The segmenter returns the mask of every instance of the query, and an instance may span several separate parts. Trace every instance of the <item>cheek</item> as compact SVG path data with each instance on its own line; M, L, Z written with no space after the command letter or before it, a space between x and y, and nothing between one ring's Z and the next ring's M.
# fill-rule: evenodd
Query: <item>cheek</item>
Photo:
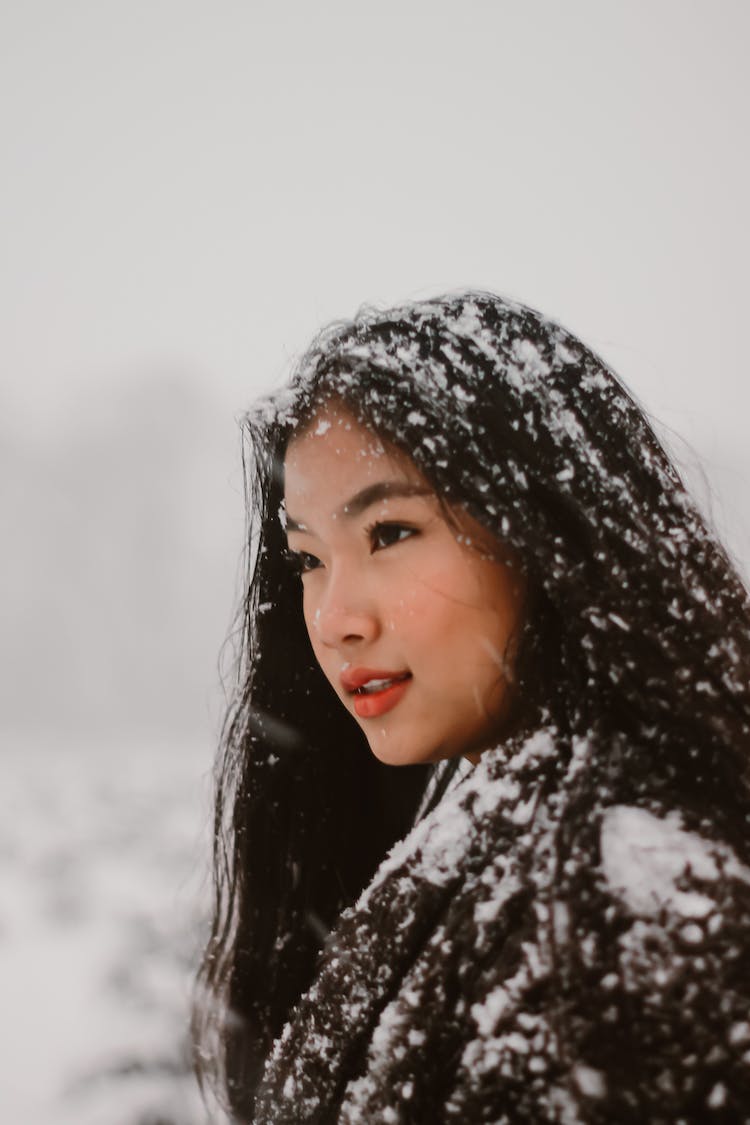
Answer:
M312 599L305 594L303 597L303 617L308 633L312 636L314 627L317 621L319 612Z
M466 672L467 676L495 676L505 665L508 646L517 628L519 599L516 589L517 577L506 572L463 564L450 572L443 571L422 587L422 596L413 603L416 612L410 631L411 636L420 640L430 661L435 665L445 667L452 676Z
M410 655L424 667L450 678L455 674L456 664L465 661L468 653L476 647L475 636L483 627L483 617L466 603L465 594L461 587L447 583L445 572L436 576L424 579L402 598L394 614L392 628L408 647Z
M411 592L410 604L415 611L431 622L436 629L448 628L452 631L476 630L478 623L486 619L495 609L493 592L486 590L480 573L461 557L455 565L442 567L424 575Z
M303 619L313 652L317 662L326 674L326 657L331 658L331 650L326 648L320 641L317 625L320 611L312 598L307 597L303 604Z
M392 586L385 599L388 608L385 617L386 628L401 635L411 643L434 643L435 635L440 635L451 615L451 599L446 596L444 583L430 576L415 578L410 573L408 582L400 582Z
M316 644L314 638L310 637L313 655L318 666L324 677L338 696L342 697L342 691L340 681L340 675L344 661L341 657L337 657L336 653L331 648Z
M314 607L309 607L305 603L303 611L303 620L311 643L314 649L316 649L316 643L317 631L316 627L318 612Z

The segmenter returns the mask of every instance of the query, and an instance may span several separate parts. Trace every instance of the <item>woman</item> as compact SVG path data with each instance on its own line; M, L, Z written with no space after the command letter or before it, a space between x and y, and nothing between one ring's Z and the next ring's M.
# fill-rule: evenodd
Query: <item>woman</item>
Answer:
M358 317L323 334L304 357L288 390L249 415L252 554L238 698L227 724L218 786L215 921L201 976L210 997L198 1020L204 1058L221 1058L234 1117L254 1122L571 1122L750 1121L750 790L750 616L747 592L705 524L639 408L604 364L566 331L527 308L481 293L468 293Z

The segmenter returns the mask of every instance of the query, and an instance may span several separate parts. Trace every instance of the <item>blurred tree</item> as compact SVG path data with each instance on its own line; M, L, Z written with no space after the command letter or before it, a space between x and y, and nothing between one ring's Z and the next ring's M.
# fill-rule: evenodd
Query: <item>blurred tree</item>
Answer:
M116 394L93 393L81 402L73 423L62 426L54 441L42 440L30 425L12 425L7 419L0 433L0 500L5 528L1 567L2 665L0 708L4 727L35 730L53 728L97 737L106 732L193 733L215 719L219 652L230 618L243 525L242 502L238 494L236 429L233 418L221 415L213 400L188 378L159 373L121 384Z

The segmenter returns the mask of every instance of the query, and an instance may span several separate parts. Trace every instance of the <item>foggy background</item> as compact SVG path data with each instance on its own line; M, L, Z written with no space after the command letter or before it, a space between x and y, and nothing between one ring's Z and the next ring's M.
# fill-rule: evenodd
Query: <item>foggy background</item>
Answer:
M746 573L750 559L747 333L750 176L747 49L750 9L742 0L517 0L237 3L4 1L0 6L0 358L1 672L0 812L0 1092L6 1119L36 1125L192 1125L202 1119L185 1064L185 1011L205 914L210 764L224 701L217 666L239 590L243 521L237 417L258 393L280 383L317 328L365 303L386 304L465 286L485 287L529 303L571 328L612 364L666 431L679 460Z

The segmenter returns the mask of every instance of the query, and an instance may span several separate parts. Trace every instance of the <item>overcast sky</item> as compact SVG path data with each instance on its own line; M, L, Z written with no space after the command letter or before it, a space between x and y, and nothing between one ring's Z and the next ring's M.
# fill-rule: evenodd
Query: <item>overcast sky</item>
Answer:
M5 413L22 441L24 432L63 434L121 381L151 379L167 370L189 379L230 418L287 372L291 358L325 320L350 315L363 302L387 303L467 285L487 287L530 303L572 328L611 362L649 408L695 446L719 492L731 537L750 558L747 335L750 172L748 142L750 5L742 0L464 0L404 0L295 2L29 0L0 9L0 107L3 225L0 265L0 359Z

